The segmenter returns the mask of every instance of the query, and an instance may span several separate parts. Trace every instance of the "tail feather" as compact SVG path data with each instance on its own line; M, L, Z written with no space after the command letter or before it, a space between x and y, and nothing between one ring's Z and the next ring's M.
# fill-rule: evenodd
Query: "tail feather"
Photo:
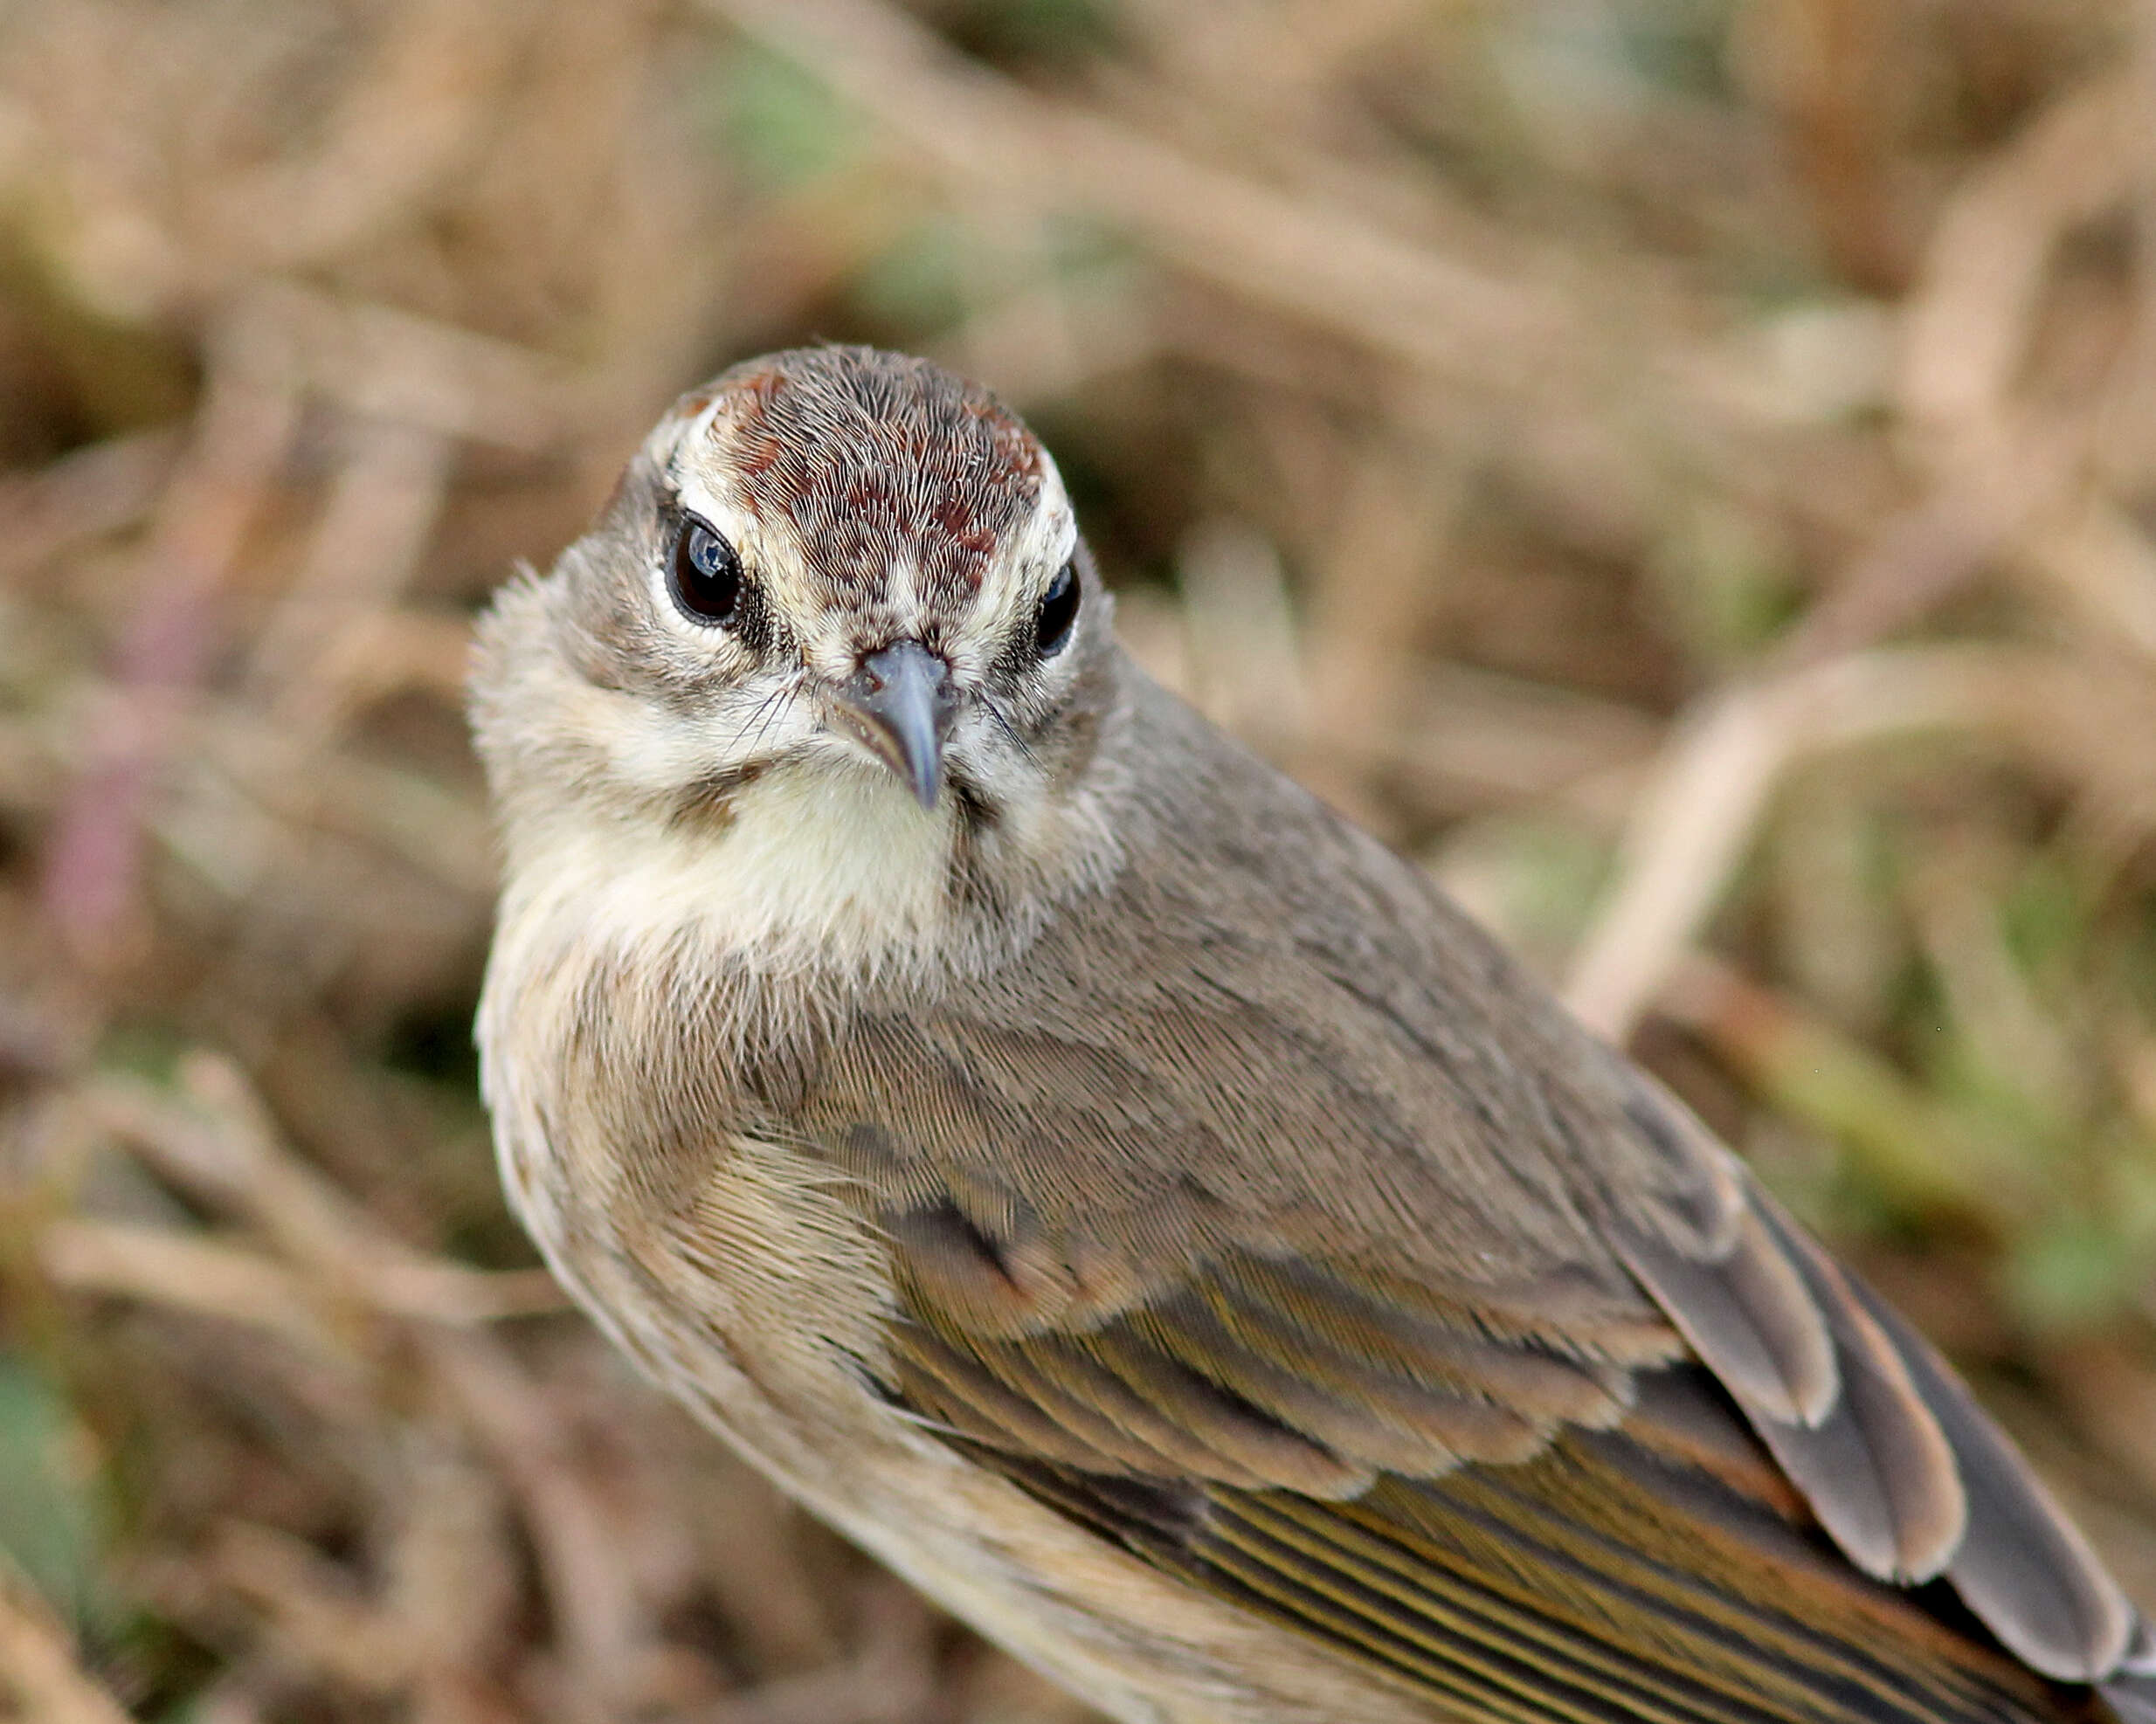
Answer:
M2156 1627L2145 1618L2137 1622L2131 1644L2115 1675L2098 1685L2098 1692L2122 1724L2156 1724Z

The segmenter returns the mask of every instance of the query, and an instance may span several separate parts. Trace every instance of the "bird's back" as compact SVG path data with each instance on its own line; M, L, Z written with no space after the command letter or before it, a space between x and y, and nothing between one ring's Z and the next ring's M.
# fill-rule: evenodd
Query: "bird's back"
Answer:
M2116 1678L2140 1628L2131 1607L2024 1465L1923 1341L1800 1233L1669 1095L1592 1040L1406 866L1130 672L1130 707L1112 747L1171 762L1178 796L1130 817L1133 847L1113 887L1054 921L1012 973L864 1010L775 1130L804 1131L846 1174L892 1252L902 1299L885 1390L1033 1498L1195 1586L1420 1689L1440 1716L1669 1720L2037 1720L2102 1715L2081 1675Z

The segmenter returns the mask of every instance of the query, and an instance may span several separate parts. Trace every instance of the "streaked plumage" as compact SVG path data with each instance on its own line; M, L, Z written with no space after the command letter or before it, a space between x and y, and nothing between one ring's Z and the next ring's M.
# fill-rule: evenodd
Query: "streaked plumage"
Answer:
M1021 1654L1127 1720L2030 1721L2156 1716L2156 1640L2081 1538L1933 1352L1785 1217L1676 1100L1582 1031L1411 869L1151 685L1116 648L1051 459L987 396L918 361L833 348L757 361L681 403L555 573L508 591L487 624L474 705L510 863L480 1032L507 1185L556 1269L630 1354L807 1504ZM865 661L901 641L934 660L945 736L923 806L859 706ZM669 604L668 560L685 510L738 548L743 596L717 626ZM1041 650L1044 596L1075 556L1080 606L1068 645Z

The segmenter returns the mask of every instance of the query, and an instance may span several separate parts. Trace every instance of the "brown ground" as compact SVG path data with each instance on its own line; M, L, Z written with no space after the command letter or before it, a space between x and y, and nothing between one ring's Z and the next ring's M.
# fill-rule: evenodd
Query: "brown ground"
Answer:
M2156 1602L2156 6L2145 0L933 0L909 12L883 0L18 0L0 17L0 1719L669 1721L688 1724L1041 1724L1077 1712L789 1512L627 1375L556 1299L495 1196L466 1031L487 934L493 859L457 689L471 610L518 557L545 560L573 533L661 403L726 360L819 334L920 348L990 380L1052 438L1150 663L1433 868L1683 1090L1967 1366L2146 1600Z

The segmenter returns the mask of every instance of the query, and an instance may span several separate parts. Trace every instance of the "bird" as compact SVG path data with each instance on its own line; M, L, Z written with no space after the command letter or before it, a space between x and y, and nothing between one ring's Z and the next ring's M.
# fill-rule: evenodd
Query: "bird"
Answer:
M924 359L829 344L747 360L679 400L643 444L585 536L501 590L478 629L470 704L505 865L476 1034L505 1192L552 1270L617 1347L792 1498L1017 1657L1124 1724L1358 1724L1618 1720L1667 1724L2104 1720L2156 1724L2156 1633L1934 1348L1792 1218L1679 1099L1579 1024L1419 870L1203 720L1129 657L1054 457L995 396Z

